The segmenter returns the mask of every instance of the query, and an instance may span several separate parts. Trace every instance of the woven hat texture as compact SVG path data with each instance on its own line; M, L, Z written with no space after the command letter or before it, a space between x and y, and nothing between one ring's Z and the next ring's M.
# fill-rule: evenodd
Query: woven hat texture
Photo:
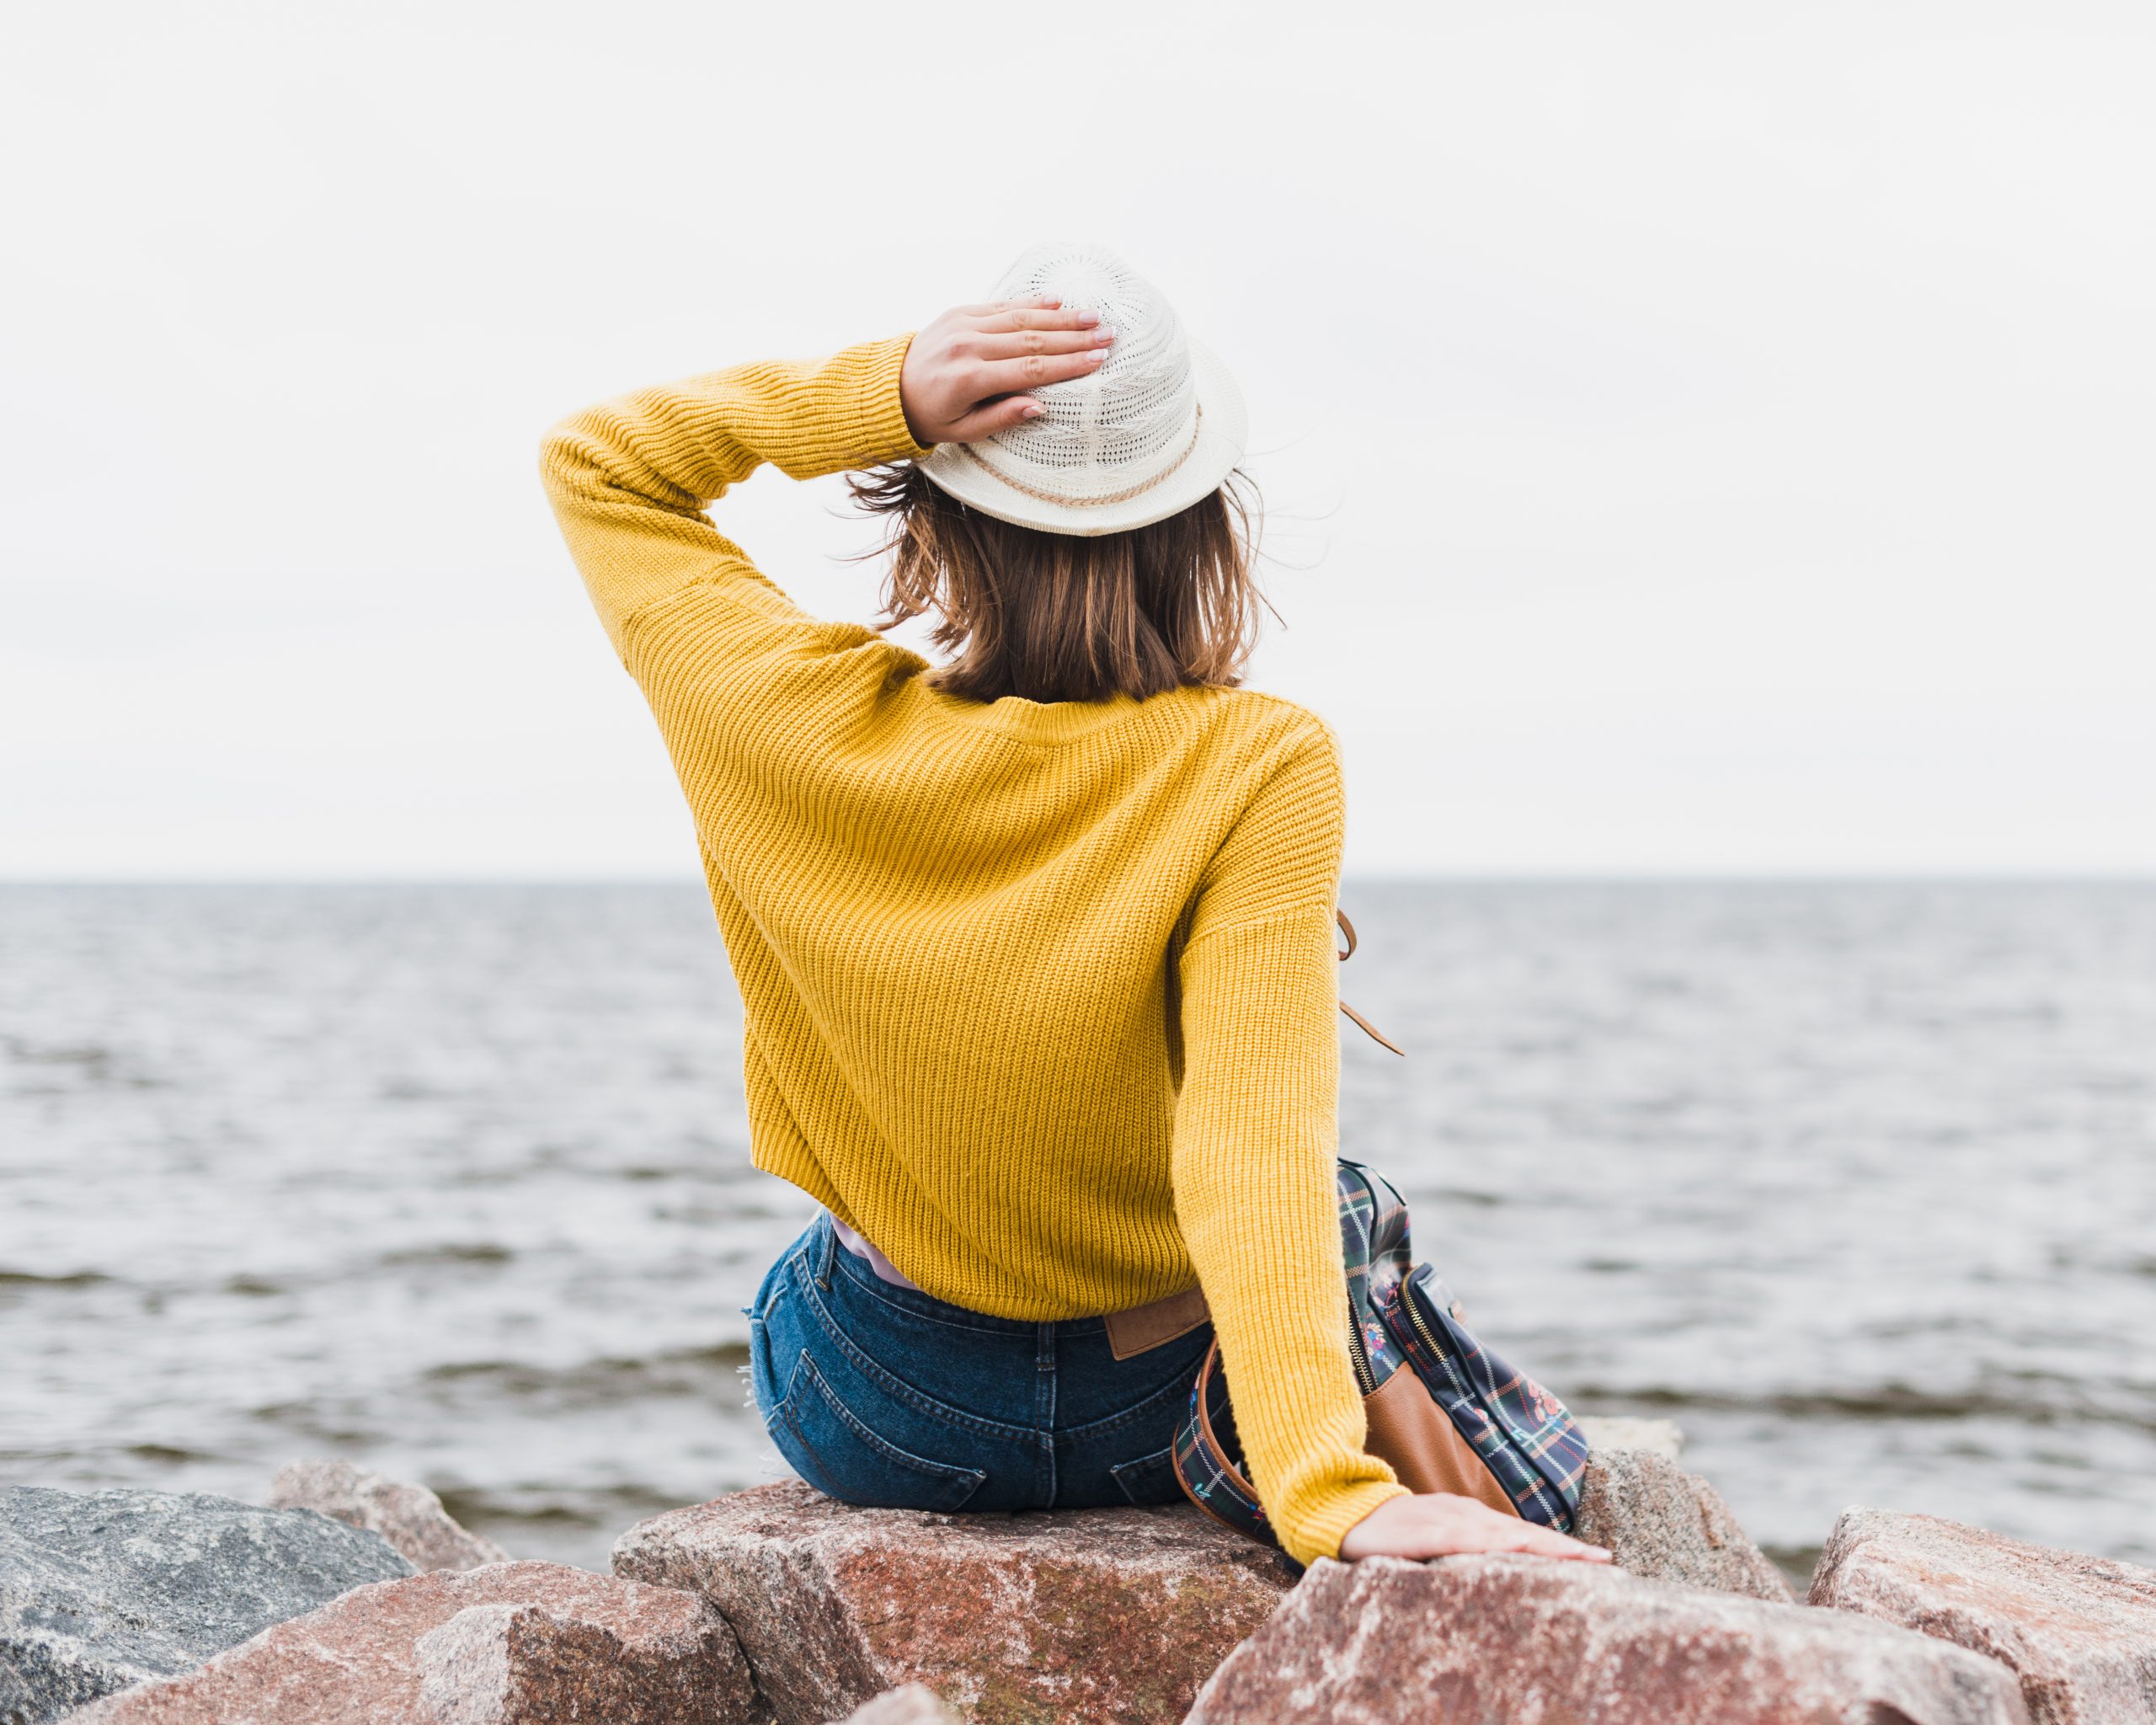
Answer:
M1086 376L1027 392L1046 409L1042 415L972 445L941 445L923 464L930 477L961 499L997 518L1052 531L1091 536L1127 530L1172 515L1218 488L1241 457L1246 431L1241 394L1215 358L1188 339L1174 309L1155 287L1113 253L1098 246L1057 243L1035 246L1014 263L990 295L996 302L1054 296L1066 307L1095 310L1116 337L1103 363Z

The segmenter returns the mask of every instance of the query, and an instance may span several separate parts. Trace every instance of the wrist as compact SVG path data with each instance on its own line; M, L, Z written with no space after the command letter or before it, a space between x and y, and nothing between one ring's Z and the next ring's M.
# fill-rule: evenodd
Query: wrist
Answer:
M1318 1514L1300 1518L1298 1531L1305 1536L1297 1543L1309 1546L1311 1556L1332 1557L1342 1561L1353 1561L1348 1546L1350 1536L1391 1502L1413 1495L1407 1487L1390 1480L1369 1480L1344 1488L1331 1495ZM1305 1562L1311 1559L1302 1551L1291 1550L1291 1554Z
M885 462L922 459L934 446L919 438L915 418L907 404L904 378L915 335L910 333L859 349L868 362L856 399L857 422L863 436L863 458L847 463L851 466L871 466Z

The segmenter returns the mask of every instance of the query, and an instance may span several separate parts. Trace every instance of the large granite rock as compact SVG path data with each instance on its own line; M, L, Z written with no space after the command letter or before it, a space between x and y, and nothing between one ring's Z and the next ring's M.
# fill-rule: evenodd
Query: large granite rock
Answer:
M467 1530L451 1517L433 1490L360 1469L344 1460L295 1461L280 1470L271 1484L269 1499L271 1507L307 1509L381 1535L419 1570L464 1570L509 1560L509 1554L492 1541Z
M981 1722L1179 1721L1201 1682L1232 1647L1267 1617L1293 1581L1284 1559L1182 1507L958 1516L851 1508L792 1481L760 1487L655 1518L629 1530L614 1547L616 1573L661 1585L694 1589L710 1597L730 1625L780 1725L826 1725L897 1685L925 1681L963 1717Z
M1810 1604L1860 1612L1972 1649L2000 1661L2016 1674L2031 1718L2040 1725L2143 1725L2156 1721L2156 1570L2043 1547L1944 1519L1854 1508L1841 1516L1820 1559L1809 1595Z
M1937 1641L1846 1615L1641 1580L1610 1567L1513 1557L1460 1557L1423 1564L1375 1557L1349 1566L1321 1560L1267 1623L1231 1655L1200 1692L1189 1725L1482 1725L1497 1721L1590 1725L2023 1725L2027 1717L2010 1674L1994 1663Z
M1618 1567L1637 1577L1743 1594L1787 1605L1794 1596L1778 1569L1744 1532L1720 1495L1710 1483L1651 1450L1591 1450L1582 1481L1582 1497L1572 1530L1577 1538L1609 1548Z
M0 1489L0 1725L35 1725L141 1680L184 1671L271 1625L307 1611L353 1588L412 1573L411 1566L378 1536L305 1511L270 1509L211 1496L113 1489L80 1494L29 1486Z
M725 1625L700 1597L546 1562L515 1562L467 1572L438 1571L358 1589L308 1615L277 1625L190 1673L115 1695L69 1721L67 1725L743 1725L753 1717L753 1689L739 1652Z
M848 1716L841 1725L960 1725L958 1716L947 1708L934 1691L921 1684L908 1684L879 1696Z

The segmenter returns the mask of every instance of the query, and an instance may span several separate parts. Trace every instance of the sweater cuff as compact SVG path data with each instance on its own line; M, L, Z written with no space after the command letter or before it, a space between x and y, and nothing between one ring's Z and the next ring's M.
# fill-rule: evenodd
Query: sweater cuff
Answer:
M851 382L846 427L850 451L835 465L834 471L845 471L889 462L925 459L934 447L916 443L908 425L901 400L900 375L914 334L910 332L886 340L862 344L848 354Z
M1318 1503L1298 1509L1292 1530L1283 1527L1278 1530L1290 1556L1306 1565L1319 1557L1337 1558L1340 1542L1354 1525L1390 1498L1412 1494L1405 1485L1385 1481L1370 1481L1327 1493Z

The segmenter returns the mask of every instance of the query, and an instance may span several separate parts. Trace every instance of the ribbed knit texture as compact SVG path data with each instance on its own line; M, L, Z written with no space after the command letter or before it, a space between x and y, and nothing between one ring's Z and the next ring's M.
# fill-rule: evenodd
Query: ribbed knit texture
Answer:
M1337 738L1316 714L1257 691L1187 687L1139 702L969 702L930 687L927 661L865 627L808 617L704 518L703 507L766 461L801 478L928 452L912 441L899 399L905 336L812 362L747 365L624 397L563 421L544 444L542 475L563 531L616 648L651 704L693 813L711 894L744 1003L744 1071L755 1162L824 1202L929 1294L987 1313L1038 1322L1131 1308L1201 1283L1211 1305L1252 1476L1285 1547L1300 1560L1334 1554L1345 1530L1402 1487L1362 1448L1365 1423L1348 1354L1334 1183L1339 1055L1333 922L1345 814Z

